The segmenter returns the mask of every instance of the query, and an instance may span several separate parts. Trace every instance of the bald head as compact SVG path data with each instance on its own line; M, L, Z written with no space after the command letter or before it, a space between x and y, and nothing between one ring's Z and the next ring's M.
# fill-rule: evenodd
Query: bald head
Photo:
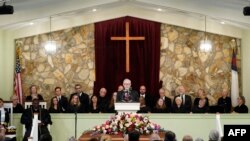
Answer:
M124 78L123 85L123 86L125 90L129 90L131 86L131 80L126 78L125 80Z

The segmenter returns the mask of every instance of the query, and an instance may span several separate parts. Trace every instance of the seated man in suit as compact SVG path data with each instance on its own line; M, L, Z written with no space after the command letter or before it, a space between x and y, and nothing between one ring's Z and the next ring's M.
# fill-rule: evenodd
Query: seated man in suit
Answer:
M52 124L51 117L47 109L42 109L39 105L39 100L37 99L33 99L32 104L32 106L24 111L21 117L21 123L24 124L25 124L26 131L24 136L23 141L27 141L29 139L27 139L30 135L32 127L32 125L33 117L35 113L38 114L38 120L40 120L40 123L38 125L38 129L39 137L43 134L49 134L49 132L47 126L48 124Z
M123 82L124 90L118 92L117 97L117 102L139 102L139 97L138 93L134 90L131 89L131 80L130 80L126 78Z
M146 106L152 108L155 106L153 102L151 102L152 99L149 93L147 93L146 88L144 85L141 85L139 91L139 97L140 97L144 98Z
M179 86L177 90L178 94L178 95L174 97L174 102L176 98L176 97L180 97L182 100L182 105L183 105L185 109L188 113L191 112L192 105L192 101L191 96L190 96L186 94L186 90L185 90L184 86ZM175 106L177 105L172 105Z
M56 87L55 90L55 95L58 100L59 110L59 111L63 112L67 112L66 111L68 107L68 101L67 97L63 96L61 91L61 87Z
M156 101L155 103L157 103L157 102L159 98L163 99L166 107L170 109L172 108L172 100L168 97L165 95L165 90L162 88L160 88L159 91L159 97Z

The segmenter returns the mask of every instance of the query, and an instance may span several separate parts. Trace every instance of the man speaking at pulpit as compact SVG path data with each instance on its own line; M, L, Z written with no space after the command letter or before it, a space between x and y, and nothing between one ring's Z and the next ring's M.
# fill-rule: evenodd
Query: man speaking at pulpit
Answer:
M133 90L132 91L131 84L131 80L126 78L123 82L124 90L118 92L117 97L117 102L139 102L139 95L137 91Z

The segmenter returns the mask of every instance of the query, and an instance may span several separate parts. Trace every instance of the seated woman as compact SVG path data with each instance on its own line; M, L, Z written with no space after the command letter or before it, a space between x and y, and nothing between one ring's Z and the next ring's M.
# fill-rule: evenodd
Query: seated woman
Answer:
M37 86L35 85L31 85L30 88L30 95L26 97L26 101L32 101L34 99L38 99L39 101L43 101L44 100L42 96L41 95L37 93Z
M197 96L194 100L194 106L197 106L199 104L199 100L202 99L204 99L205 97L206 101L205 105L208 106L209 106L209 101L207 97L206 98L206 94L204 90L205 89L199 89L197 92Z
M174 100L175 103L172 108L172 113L187 113L187 111L182 104L182 100L181 97L176 97L175 102Z
M238 106L234 107L234 108L233 112L238 113L248 113L248 108L245 104L245 97L243 96L239 96L237 100L238 104Z
M50 113L61 113L62 112L59 106L58 100L57 97L53 97L51 100L51 102L49 110Z
M192 109L192 113L208 113L209 111L209 107L205 105L206 103L206 99L200 99L199 102L199 104L194 106Z
M100 113L100 110L98 106L98 99L96 95L92 95L90 100L90 104L88 112L89 111L91 113Z
M23 113L24 109L22 105L19 103L18 102L18 97L15 95L14 94L11 98L11 100L13 104L13 113Z
M170 113L170 108L168 107L166 107L164 100L161 98L160 97L157 101L156 106L153 108L152 113Z
M150 108L146 106L145 101L146 100L142 97L139 98L140 106L140 110L136 113L150 113Z
M7 127L10 119L9 114L7 110L7 109L4 108L4 102L2 98L0 98L0 125L5 126L3 127Z
M69 107L68 105L67 112L70 113L86 113L87 111L87 109L84 109L80 102L79 97L77 94L73 94L75 95L72 95L72 98L70 102L69 103Z
M114 92L112 95L111 99L109 103L107 112L110 113L116 113L115 106L116 101L117 97L117 92Z

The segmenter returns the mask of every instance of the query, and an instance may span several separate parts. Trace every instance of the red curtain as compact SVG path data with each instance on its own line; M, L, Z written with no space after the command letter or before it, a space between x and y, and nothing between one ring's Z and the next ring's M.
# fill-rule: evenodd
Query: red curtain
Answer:
M109 97L114 91L118 91L117 90L118 85L122 85L123 78L129 78L132 82L132 89L139 91L140 85L145 85L148 92L152 95L158 95L159 83L160 48L160 23L136 18L132 17L121 17L123 18L114 19L106 21L95 23L95 54L96 76L96 80L94 86L94 94L98 94L100 88L103 87L107 88ZM126 74L126 59L125 61L126 54L125 45L126 47L125 41L116 41L110 40L111 36L125 36L125 22L129 22L130 26L129 32L131 36L144 36L146 40L140 41L130 41L130 72Z

